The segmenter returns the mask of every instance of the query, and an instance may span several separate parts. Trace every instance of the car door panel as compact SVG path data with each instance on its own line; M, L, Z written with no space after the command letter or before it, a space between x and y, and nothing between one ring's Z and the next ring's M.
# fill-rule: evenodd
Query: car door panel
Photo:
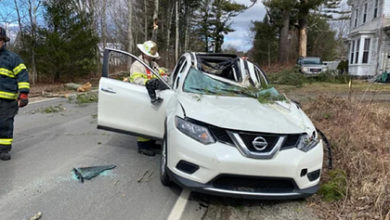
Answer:
M98 127L100 128L119 131L125 131L133 134L137 134L162 140L164 132L164 122L166 115L166 108L170 100L174 95L174 90L167 90L159 91L158 96L165 100L158 105L151 104L150 99L145 86L138 85L113 79L102 77L99 83L98 119Z

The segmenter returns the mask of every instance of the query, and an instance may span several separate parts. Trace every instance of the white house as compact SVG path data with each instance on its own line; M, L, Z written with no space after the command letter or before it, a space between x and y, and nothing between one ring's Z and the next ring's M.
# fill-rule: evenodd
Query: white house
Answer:
M352 7L352 13L350 22L349 45L349 52L348 56L349 62L349 71L350 75L368 77L376 75L386 71L390 72L390 0L348 0L348 4Z

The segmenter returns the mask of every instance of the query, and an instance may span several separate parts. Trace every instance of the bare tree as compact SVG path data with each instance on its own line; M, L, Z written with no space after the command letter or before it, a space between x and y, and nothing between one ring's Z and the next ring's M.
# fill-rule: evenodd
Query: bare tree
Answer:
M153 24L152 39L153 41L157 41L158 26L158 21L159 5L159 0L154 0L154 4L153 19Z
M19 7L17 1L18 0L14 0L15 10L17 14L18 23L20 36L21 38L22 47L24 47L24 41L23 26L21 19L21 17Z
M101 36L103 44L103 48L105 48L107 45L107 19L106 14L107 4L107 0L102 0L101 18Z
M175 62L177 62L179 54L179 24L180 26L179 21L179 1L181 0L176 0L175 5L176 5L175 8L175 22L176 28L175 45Z
M147 7L148 9L147 4L147 0L144 0L144 41L147 41L148 37L148 22Z
M127 0L128 10L128 24L127 28L128 40L128 45L127 50L130 52L134 51L133 50L133 42L134 38L133 37L132 27L133 21L132 23L133 15L133 7L132 0Z
M171 27L173 15L175 4L169 5L171 4L168 4L167 11L168 18L167 19L167 28L166 45L166 54L167 52L166 61L166 66L169 66L170 50L171 46L170 48L171 41L170 43L171 31Z
M31 29L31 77L32 81L31 79L32 84L35 84L37 80L36 57L35 58L36 49L37 29L37 13L39 6L40 8L41 0L28 0L28 8L30 21Z

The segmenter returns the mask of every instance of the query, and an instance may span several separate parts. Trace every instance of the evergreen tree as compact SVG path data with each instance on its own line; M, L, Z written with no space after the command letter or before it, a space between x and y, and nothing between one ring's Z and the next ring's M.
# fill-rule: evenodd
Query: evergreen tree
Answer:
M308 35L307 48L307 53L312 56L320 56L324 60L332 60L336 58L336 48L338 47L338 43L336 39L335 40L336 32L331 30L330 26L327 21L324 17L318 14L312 14L308 16L308 31L311 35Z
M270 16L270 20L273 25L279 28L279 62L284 64L288 62L288 57L290 48L288 36L289 36L290 24L291 18L295 12L294 6L296 5L296 2L292 0L264 0L264 4L267 8L268 16Z
M47 24L46 28L40 29L40 39L37 44L37 57L39 57L38 64L40 71L49 76L53 77L54 81L59 81L63 78L73 79L73 77L86 75L96 70L97 62L97 49L98 39L93 28L93 23L92 16L88 12L76 13L73 4L72 0L64 0L60 1L54 0L49 0L44 2L45 14L45 19Z
M221 47L224 41L224 34L235 31L231 27L231 18L237 16L241 12L247 8L245 6L228 0L215 0L212 4L212 18L211 22L212 26L211 38L213 39L214 45L214 52L221 52Z
M250 56L258 63L263 66L265 65L269 65L274 62L278 60L278 50L279 46L278 41L278 28L273 25L269 22L268 16L265 16L263 22L254 22L253 25L252 30L255 34L254 41L254 45L250 52Z
M196 28L197 29L201 39L204 42L205 52L209 52L212 47L212 52L221 52L221 47L224 41L224 34L235 31L231 27L231 19L247 8L245 6L234 2L230 0L201 0L198 12L198 24Z

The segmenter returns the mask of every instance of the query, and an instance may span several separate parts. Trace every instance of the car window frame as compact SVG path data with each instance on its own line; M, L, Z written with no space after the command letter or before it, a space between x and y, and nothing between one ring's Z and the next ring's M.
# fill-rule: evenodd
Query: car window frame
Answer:
M176 79L177 78L179 71L182 69L180 68L184 62L185 60L186 62L186 57L183 55L179 60L174 69L172 73L172 80L171 82L173 87L174 83L175 85Z
M126 55L139 62L146 68L150 70L152 74L156 76L159 80L160 81L168 87L168 89L172 89L171 85L169 85L169 82L167 82L154 70L142 60L138 57L128 52L117 49L110 48L106 48L104 49L103 60L102 73L102 77L110 78L109 75L109 61L110 53L114 52Z
M187 68L188 62L186 58L185 61L183 63L181 67L180 67L175 80L173 86L174 89L178 89L179 85L179 81L181 77L183 74L183 73Z
M269 85L269 82L267 77L263 70L258 66L254 64L255 70L256 72L256 69L259 73L261 78L262 83L264 79L264 81L267 86Z

